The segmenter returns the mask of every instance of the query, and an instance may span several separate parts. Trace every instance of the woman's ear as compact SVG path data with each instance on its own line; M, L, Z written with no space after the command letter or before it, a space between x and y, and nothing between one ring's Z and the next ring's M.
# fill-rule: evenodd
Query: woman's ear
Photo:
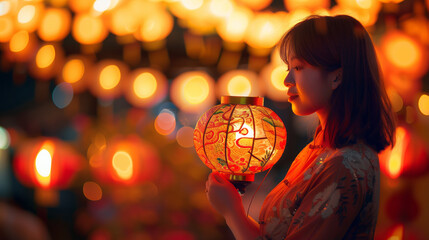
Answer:
M342 80L342 68L339 68L331 72L330 77L331 86L332 90L334 90L341 84Z

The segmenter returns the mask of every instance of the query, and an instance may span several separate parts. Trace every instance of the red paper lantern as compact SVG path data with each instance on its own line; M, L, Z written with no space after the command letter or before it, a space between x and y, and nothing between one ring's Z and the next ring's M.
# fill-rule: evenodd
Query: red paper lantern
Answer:
M237 188L243 193L246 185L253 181L255 173L261 172L271 168L280 158L285 148L287 135L286 129L283 123L276 113L270 109L263 106L263 97L229 97L223 96L221 99L221 104L213 107L201 116L194 131L194 144L196 151L203 163L213 170L221 173L228 177Z
M105 148L93 156L90 161L94 176L100 181L107 184L116 185L125 185L129 186L138 184L149 180L153 180L158 174L160 167L159 157L155 148L150 144L141 140L137 135L132 135L125 137L117 137L108 142Z
M39 187L45 189L64 189L68 187L77 171L81 168L82 158L73 148L64 142L58 139L42 137L25 143L20 147L18 149L13 164L13 168L16 176L21 183L29 187Z

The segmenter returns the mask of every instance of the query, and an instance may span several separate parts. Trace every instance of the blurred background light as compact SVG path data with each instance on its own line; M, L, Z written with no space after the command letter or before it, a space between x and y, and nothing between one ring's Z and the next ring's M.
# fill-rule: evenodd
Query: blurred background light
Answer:
M83 183L83 193L85 197L89 200L93 201L97 201L101 199L102 199L102 190L100 186L100 185L95 182L91 181L90 181Z
M74 95L72 86L68 83L64 82L57 85L54 89L52 93L52 98L53 102L58 108L62 109L68 106L72 100Z
M4 149L3 150L8 148L10 144L10 136L7 130L4 128L0 126L0 149Z
M191 71L178 75L173 81L171 87L170 95L173 102L178 107L182 110L186 112L198 112L203 110L207 108L213 104L215 100L214 87L214 82L213 78L206 73L201 71Z

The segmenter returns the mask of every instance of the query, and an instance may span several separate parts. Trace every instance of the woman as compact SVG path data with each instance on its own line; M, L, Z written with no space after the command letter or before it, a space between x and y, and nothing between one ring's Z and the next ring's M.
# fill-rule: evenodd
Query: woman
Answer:
M347 16L312 16L294 26L282 39L280 43L281 57L290 69L285 81L293 112L298 115L307 115L316 112L320 121L313 141L302 150L291 166L284 180L275 187L265 199L258 222L246 216L240 197L232 185L220 175L216 173L211 174L206 184L208 198L213 207L224 216L236 239L373 239L377 219L379 200L379 169L377 153L393 143L395 123L390 110L390 105L381 78L373 44L369 35L363 26L354 18Z

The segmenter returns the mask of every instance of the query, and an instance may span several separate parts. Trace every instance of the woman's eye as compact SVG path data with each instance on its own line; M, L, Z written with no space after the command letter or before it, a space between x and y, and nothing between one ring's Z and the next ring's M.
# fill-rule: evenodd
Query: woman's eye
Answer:
M302 69L302 66L297 66L292 68L296 71L298 71Z

